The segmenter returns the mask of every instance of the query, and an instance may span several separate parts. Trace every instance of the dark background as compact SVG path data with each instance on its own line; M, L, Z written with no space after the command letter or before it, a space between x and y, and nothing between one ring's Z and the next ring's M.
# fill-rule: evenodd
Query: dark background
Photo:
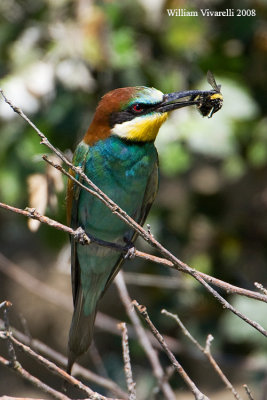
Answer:
M161 166L159 194L148 219L154 236L178 257L197 269L239 286L253 289L255 280L266 286L267 244L267 121L266 110L267 88L267 5L265 0L222 1L108 1L64 0L58 1L0 0L0 67L1 85L10 98L27 113L54 145L69 155L88 127L98 101L105 92L118 87L143 85L152 86L166 93L179 90L209 88L206 79L207 70L211 70L222 87L225 107L211 119L203 119L195 109L176 111L164 125L156 142ZM182 347L177 345L177 356L199 387L217 399L229 398L229 394L194 347L183 336L173 321L160 314L162 307L178 314L189 329L203 345L209 332L215 337L213 349L222 368L236 386L246 383L251 386L257 399L266 399L266 338L224 309L194 280L158 265L135 260L124 265L124 272L144 273L166 277L165 284L142 286L143 278L135 274L128 286L131 296L147 306L150 316L162 333L175 337ZM1 210L0 215L0 249L2 254L31 276L69 296L66 307L42 292L40 285L15 272L13 277L9 276L11 269L6 260L0 259L0 302L8 298L13 304L10 314L11 324L22 330L22 315L32 335L65 354L71 313L68 241L67 235L42 225L37 232L30 232L25 218ZM39 145L40 140L30 127L1 101L0 110L0 201L24 208L35 199L29 193L29 180L35 178L40 191L35 200L45 214L65 223L65 190L60 191L64 182L47 167L40 157L46 149ZM95 334L96 344L110 377L124 386L123 366L119 336L96 328ZM130 339L132 361L140 399L149 398L154 382L149 365L139 344ZM23 396L29 395L42 396L10 371L0 366L0 394ZM225 295L228 300L241 311L266 327L266 304L242 297ZM120 321L128 321L113 284L101 303L100 310ZM201 17L200 8L214 10L255 10L255 16L231 17ZM199 10L199 17L169 17L166 9ZM182 382L176 376L170 379L178 398L187 399ZM26 365L52 384L60 384L26 358ZM89 356L83 358L84 365L96 369ZM148 252L153 251L140 240L137 247ZM5 344L0 343L2 353L6 355ZM168 365L167 360L162 356L163 365Z

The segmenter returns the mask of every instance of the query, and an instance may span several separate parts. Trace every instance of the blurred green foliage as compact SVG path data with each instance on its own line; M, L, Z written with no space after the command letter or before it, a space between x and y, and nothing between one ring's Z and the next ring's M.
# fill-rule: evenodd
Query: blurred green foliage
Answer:
M157 142L161 166L160 191L149 220L154 234L170 251L196 268L243 287L253 288L253 281L260 281L266 286L267 244L267 121L266 109L267 89L267 3L262 0L233 1L229 0L205 1L171 0L148 2L144 0L105 1L67 0L56 1L0 0L0 68L1 86L9 97L28 114L54 145L64 151L73 150L87 128L99 99L106 92L117 87L143 85L155 87L165 92L189 89L209 88L205 77L209 68L222 86L225 107L211 119L203 119L195 109L176 111L161 129ZM256 331L251 334L238 319L223 311L200 286L188 279L156 266L134 262L126 267L135 271L165 274L191 283L178 291L139 288L137 292L149 308L152 318L169 334L177 335L177 330L165 319L159 316L159 310L163 307L179 314L202 342L210 331L216 338L218 350L234 357L262 354L264 348ZM28 205L27 178L36 173L48 174L40 155L47 150L42 148L35 133L1 101L0 106L0 200L23 208ZM1 231L0 235L1 251L14 256L14 244L31 252L32 242L45 254L56 254L67 239L60 233L43 226L35 235L25 229L26 220L0 212ZM209 7L214 10L245 8L256 10L256 17L169 17L166 10L170 8L196 9ZM45 213L65 223L65 200L61 192L57 208L48 207ZM246 313L252 307L252 318L261 317L264 312L260 305L240 298L238 306ZM109 359L119 361L120 354L109 354L107 350L103 355L109 365ZM134 356L141 358L139 349L133 349ZM232 346L238 341L240 346Z

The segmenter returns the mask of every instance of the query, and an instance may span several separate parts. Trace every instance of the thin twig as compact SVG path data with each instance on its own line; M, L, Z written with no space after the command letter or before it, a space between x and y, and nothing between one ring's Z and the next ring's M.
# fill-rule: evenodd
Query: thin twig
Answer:
M135 300L132 303L144 319L154 335L161 345L165 353L166 353L172 364L187 386L194 395L196 400L208 400L208 397L206 396L200 391L181 365L177 360L173 354L169 349L167 345L162 336L156 328L150 319L145 306L141 305Z
M234 396L237 400L242 400L242 399L235 389L231 383L227 378L213 357L210 350L211 343L213 339L212 335L208 335L206 342L205 348L194 338L184 325L180 319L177 314L173 314L164 309L161 312L166 315L174 319L177 323L181 329L185 336L187 336L194 345L206 356L213 368L222 380L226 386L227 389L231 391Z
M31 383L32 384L39 389L53 397L54 399L61 400L70 400L70 398L47 385L37 378L32 375L27 371L18 363L14 366L11 365L10 362L1 356L0 357L0 364L9 367L24 379Z
M0 207L9 211L25 216L25 217L35 219L58 230L64 231L65 232L75 237L77 241L83 244L87 243L91 243L89 238L85 233L83 230L82 234L80 231L76 231L71 228L56 221L46 216L41 215L37 210L32 208L28 208L28 207L23 210L19 208L8 205L4 203L0 202Z
M207 338L205 347L204 352L204 353L207 357L210 363L214 369L220 377L226 386L226 387L233 395L237 400L242 400L242 398L237 392L231 383L225 375L213 357L210 350L212 339L213 341L213 336L209 334Z
M122 348L123 350L124 368L126 380L129 396L129 400L136 400L136 390L135 388L136 384L133 380L132 368L131 367L130 356L128 338L126 323L122 322L118 326L122 333Z
M261 283L255 282L254 283L255 287L261 291L262 291L263 294L267 296L267 290Z
M123 274L120 270L115 279L115 283L117 287L121 300L125 307L127 313L135 329L140 342L149 361L151 365L154 375L156 378L164 396L168 400L175 400L176 397L171 387L168 382L164 379L164 371L161 365L157 354L153 347L149 338L145 330L141 324L137 314L135 310L132 305L132 301L128 293L123 276Z
M251 392L246 384L243 385L243 386L249 399L250 400L254 400L254 397L253 397Z
M196 270L196 273L208 282L222 289L228 293L237 294L258 300L262 301L267 303L267 294L263 294L253 291L235 286L226 282L204 273ZM171 267L173 269L178 270L174 263L170 261L165 258L159 257L149 254L136 250L135 254L136 256L153 262ZM188 271L182 271L186 273Z
M161 313L166 315L174 319L180 327L185 336L187 336L191 341L198 349L204 353L204 349L205 350L200 344L191 334L183 324L179 318L178 315L174 314L171 313L164 309L163 310L162 308Z

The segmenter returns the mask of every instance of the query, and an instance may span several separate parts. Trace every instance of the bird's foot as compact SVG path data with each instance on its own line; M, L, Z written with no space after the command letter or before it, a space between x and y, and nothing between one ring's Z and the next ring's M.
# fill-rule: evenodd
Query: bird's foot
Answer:
M83 245L88 244L90 243L90 239L87 235L82 227L78 227L74 232L74 239L78 242Z
M136 249L133 243L134 242L128 241L127 240L126 248L125 246L126 252L124 255L124 259L133 259L135 256Z

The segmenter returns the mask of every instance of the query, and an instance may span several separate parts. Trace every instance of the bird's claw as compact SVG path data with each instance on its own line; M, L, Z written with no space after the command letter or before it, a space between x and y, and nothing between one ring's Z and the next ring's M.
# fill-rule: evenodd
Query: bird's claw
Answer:
M74 232L74 239L80 243L80 244L84 245L90 243L90 239L86 234L82 227L78 227Z
M133 243L131 242L129 242L126 247L127 251L124 255L124 259L133 259L135 257L135 253L136 249Z

